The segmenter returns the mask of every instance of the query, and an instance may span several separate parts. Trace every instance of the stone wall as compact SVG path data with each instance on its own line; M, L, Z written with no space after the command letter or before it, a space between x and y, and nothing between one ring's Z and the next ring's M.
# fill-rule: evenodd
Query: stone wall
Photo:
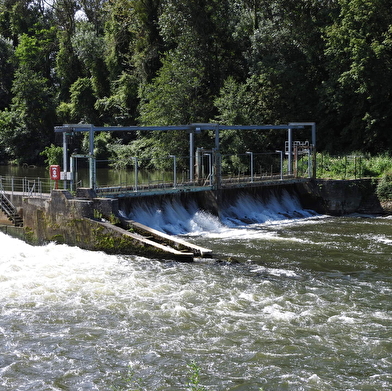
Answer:
M67 190L52 190L50 198L30 197L24 198L22 203L24 226L27 240L32 243L41 244L46 242L55 241L59 243L65 243L89 249L94 249L92 234L93 235L94 231L89 220L98 215L102 215L101 209L113 213L115 200L108 199L100 202L92 200L80 199L75 199Z

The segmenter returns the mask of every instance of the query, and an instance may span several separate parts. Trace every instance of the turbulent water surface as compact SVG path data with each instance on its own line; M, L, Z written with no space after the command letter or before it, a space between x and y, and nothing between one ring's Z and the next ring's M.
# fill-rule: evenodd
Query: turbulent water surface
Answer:
M154 222L156 228L179 235L214 251L220 257L186 264L128 256L114 256L53 244L36 248L0 233L0 390L109 390L113 389L166 390L187 390L189 379L189 363L195 362L200 370L200 383L210 390L390 390L392 386L392 218L355 216L340 218L321 216L300 209L298 202L287 195L266 205L247 198L223 212L220 220L198 210L195 206L167 205L164 209L136 210L132 217L142 222Z

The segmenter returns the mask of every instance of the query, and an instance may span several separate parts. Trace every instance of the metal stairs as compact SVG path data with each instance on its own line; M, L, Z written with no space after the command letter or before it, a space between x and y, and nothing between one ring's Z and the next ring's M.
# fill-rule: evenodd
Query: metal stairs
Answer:
M19 227L23 227L23 221L22 217L18 214L17 210L10 200L7 197L3 188L0 183L0 210L4 212L9 220L13 223L14 226Z

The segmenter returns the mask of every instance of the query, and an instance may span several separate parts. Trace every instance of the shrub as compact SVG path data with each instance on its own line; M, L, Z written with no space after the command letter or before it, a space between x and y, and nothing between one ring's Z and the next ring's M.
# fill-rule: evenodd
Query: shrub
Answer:
M378 196L380 200L384 201L388 200L392 200L392 170L387 172L382 176L382 177L378 183L376 191Z
M368 156L364 161L364 170L363 175L366 177L380 177L386 172L392 170L392 161L391 157L387 154L383 154L378 156L370 157Z

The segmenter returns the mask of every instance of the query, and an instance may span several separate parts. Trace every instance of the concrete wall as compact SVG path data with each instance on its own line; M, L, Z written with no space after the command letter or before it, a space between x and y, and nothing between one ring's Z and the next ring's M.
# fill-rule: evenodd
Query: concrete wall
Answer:
M75 199L68 191L62 190L52 190L51 198L28 197L24 197L20 206L23 210L24 227L26 238L29 242L37 244L42 244L46 242L55 241L59 243L65 243L87 249L94 249L98 250L102 249L99 243L103 240L101 236L102 230L97 227L91 219L102 216L104 212L109 216L117 212L117 201L110 199L103 200L99 199L90 200L86 199Z
M369 179L361 180L313 180L300 184L296 185L296 190L303 207L314 210L319 213L340 216L354 213L371 214L382 214L386 212L383 208L376 194L377 181Z
M86 198L75 198L66 190L52 190L50 198L28 197L13 201L22 203L17 206L23 209L24 223L24 239L30 243L37 244L44 244L50 242L63 243L89 250L103 251L110 254L129 254L145 256L151 256L157 258L170 257L184 261L193 260L193 254L186 252L174 250L149 240L115 225L120 223L118 212L118 199ZM94 197L95 193L89 192L83 196ZM11 231L7 231L10 235L15 236Z
M152 254L156 255L156 249L149 248L128 235L124 235L118 230L111 230L99 224L99 218L103 217L108 221L120 221L118 214L119 209L129 213L134 206L141 202L161 204L174 197L178 197L184 205L191 201L196 202L200 208L219 216L219 209L232 203L245 194L267 201L270 197L277 197L285 190L297 196L301 203L303 208L314 210L319 213L334 215L343 215L357 212L373 214L384 212L375 194L376 183L370 180L342 181L308 180L310 181L288 184L282 183L269 186L259 186L237 189L227 189L216 192L210 191L195 193L182 193L168 195L132 198L111 199L94 197L94 192L87 190L79 194L79 198L72 197L70 193L64 190L53 190L50 198L13 196L12 201L23 216L25 237L29 242L40 244L51 241L73 245L90 250L100 250L110 253L128 253L146 255Z
M12 225L12 223L8 218L6 214L0 210L0 225Z

